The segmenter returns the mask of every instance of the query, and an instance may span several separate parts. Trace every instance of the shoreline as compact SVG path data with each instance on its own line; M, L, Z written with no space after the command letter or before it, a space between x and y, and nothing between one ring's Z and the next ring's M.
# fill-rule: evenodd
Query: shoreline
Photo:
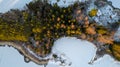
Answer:
M18 44L14 42L0 41L0 46L4 46L2 47L7 46L11 46L16 49L17 49L20 54L24 56L24 58L30 59L29 60L34 62L35 63L39 65L46 65L48 63L49 59L40 59L31 54L29 53L31 52L29 52L24 48L22 44Z
M16 41L12 42L4 41L0 41L0 47L6 47L4 46L12 47L16 49L17 49L18 52L23 56L24 56L24 60L27 64L28 63L31 61L39 65L47 65L49 61L51 58L50 59L49 56L51 53L43 58L44 57L36 56L35 53L31 52L28 48L26 48L24 44L26 43L22 42L16 42L18 41L14 42ZM106 51L106 48L109 48L105 46L100 47L98 46L93 42L90 43L94 43L93 44L96 48L96 53L94 57L92 58L91 59L89 63L87 64L92 64L100 58L104 56L105 55L110 55L113 59L117 61L115 57L111 54ZM85 40L89 42L91 41ZM83 40L82 38L81 40ZM46 58L47 56L48 58Z

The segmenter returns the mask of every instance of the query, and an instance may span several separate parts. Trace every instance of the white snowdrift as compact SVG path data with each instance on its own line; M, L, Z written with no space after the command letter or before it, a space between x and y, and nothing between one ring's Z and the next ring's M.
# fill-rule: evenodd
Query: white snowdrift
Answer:
M106 55L102 58L98 60L93 64L91 65L87 63L94 57L96 51L96 47L91 43L87 41L77 39L73 37L64 37L59 39L54 43L54 44L52 52L55 53L57 53L65 56L66 58L67 56L66 61L71 61L72 63L72 65L71 66L65 65L67 66L60 66L59 63L56 63L51 61L49 62L47 67L105 67L103 66L108 67L120 67L120 63L119 63L112 58L108 55ZM0 67L42 67L44 66L40 66L32 62L28 63L25 63L24 60L23 56L19 54L19 53L16 49L7 47L0 47Z

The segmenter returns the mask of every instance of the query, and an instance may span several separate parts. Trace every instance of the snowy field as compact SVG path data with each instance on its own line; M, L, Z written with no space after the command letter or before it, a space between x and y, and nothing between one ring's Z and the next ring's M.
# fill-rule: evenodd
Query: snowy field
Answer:
M25 4L30 2L31 1L33 0L0 0L0 12L5 12L11 9L12 8L16 8L23 9L23 8ZM57 4L61 6L66 6L70 4L74 4L72 3L76 1L77 0L66 0L68 1L64 0L59 0L61 1ZM120 1L118 0L109 0L107 1L112 1L113 6L117 8L120 8ZM54 3L58 0L51 0L51 3ZM78 0L84 2L84 1L88 1L86 0ZM65 2L67 3L64 3Z
M107 1L112 1L112 5L117 8L120 8L120 0L109 0Z
M96 49L94 45L91 43L87 41L79 40L75 38L64 37L62 38L61 38L54 43L53 52L56 50L59 51L67 56L72 63L72 65L70 66L63 66L66 67L120 67L120 63L119 63L112 58L108 55L106 55L98 60L93 64L91 65L87 63L94 57ZM7 47L0 47L0 67L42 67L44 66L40 66L32 62L28 63L25 63L24 61L24 57L20 54L19 53L17 50L11 47L10 48L6 46ZM22 8L25 4L26 3L30 2L32 0L0 0L0 12L5 12L12 8L18 8L22 9ZM113 4L113 6L118 7L116 8L120 8L120 1L118 0L111 0ZM63 67L58 65L60 64L55 63L52 63L52 61L50 61L47 67ZM62 1L60 4L63 4L63 3ZM72 1L76 1L74 0L69 0ZM68 4L64 4L65 5L66 5Z
M87 41L82 41L84 40L77 39L73 37L64 37L59 39L54 43L53 52L59 51L62 54L66 55L72 63L72 65L70 66L59 66L59 64L55 63L54 63L50 61L47 67L82 67L80 66L85 67L105 67L103 66L110 67L120 67L120 63L117 62L112 58L108 55L106 55L102 58L101 58L92 64L93 65L87 63L95 56L96 47L91 43ZM24 57L21 55L20 55L18 51L11 47L10 48L6 46L7 47L0 47L0 67L42 67L44 66L40 66L32 62L28 63L25 63L24 61Z

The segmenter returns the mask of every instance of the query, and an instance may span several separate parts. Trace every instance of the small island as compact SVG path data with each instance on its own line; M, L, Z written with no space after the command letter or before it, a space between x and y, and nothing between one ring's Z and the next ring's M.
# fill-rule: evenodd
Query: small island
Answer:
M47 64L50 59L48 56L51 54L52 47L54 42L60 38L63 37L75 37L79 39L86 40L92 42L97 48L97 50L95 58L92 60L91 60L90 64L92 63L100 57L101 57L105 54L108 54L115 58L116 60L120 61L120 41L116 41L114 38L114 36L117 30L120 25L120 18L118 20L118 21L113 23L109 22L108 21L107 25L102 25L98 23L93 19L96 17L100 17L96 14L100 11L97 9L101 7L101 4L103 4L102 6L110 5L110 6L115 9L112 11L115 11L117 13L118 17L120 17L120 10L118 8L114 8L107 0L95 0L94 4L98 4L97 5L98 8L96 8L88 10L92 2L92 0L87 1L83 2L76 1L75 3L70 5L66 7L59 7L57 3L51 4L50 5L49 0L33 0L33 1L26 5L24 10L15 9L11 9L11 10L5 13L0 13L0 46L4 46L6 45L11 46L16 49L25 57L25 61L27 62L32 61L40 65L47 65ZM55 58L58 56L55 54L51 55ZM111 15L110 17L112 19L113 19ZM101 21L101 20L102 19L98 20Z

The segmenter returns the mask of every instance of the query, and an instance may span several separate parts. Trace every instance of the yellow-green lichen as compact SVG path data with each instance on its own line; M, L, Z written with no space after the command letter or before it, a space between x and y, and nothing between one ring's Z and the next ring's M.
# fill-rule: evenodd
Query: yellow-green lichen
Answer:
M91 9L93 10L89 11L89 16L93 17L97 15L98 10L96 9Z

